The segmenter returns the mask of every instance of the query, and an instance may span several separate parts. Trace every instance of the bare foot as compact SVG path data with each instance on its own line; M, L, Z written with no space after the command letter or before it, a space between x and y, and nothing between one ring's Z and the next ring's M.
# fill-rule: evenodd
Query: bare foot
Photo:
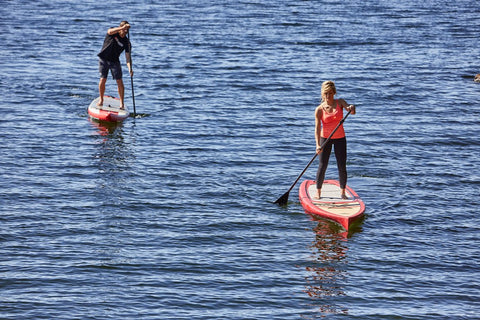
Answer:
M102 107L103 105L103 100L102 100L98 102L97 105L98 107Z
M320 200L321 198L321 189L317 189L317 196L314 198Z
M347 200L348 198L344 192L343 194L342 192L341 197L343 200Z
M124 104L123 106L122 104L120 107L121 110L124 110L125 108Z

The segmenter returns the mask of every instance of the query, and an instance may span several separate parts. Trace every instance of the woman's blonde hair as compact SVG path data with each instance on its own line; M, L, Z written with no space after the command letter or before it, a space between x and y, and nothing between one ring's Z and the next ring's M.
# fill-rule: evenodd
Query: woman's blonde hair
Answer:
M321 99L323 102L324 98L324 94L332 91L335 95L336 93L335 83L332 81L328 80L323 82L321 88Z

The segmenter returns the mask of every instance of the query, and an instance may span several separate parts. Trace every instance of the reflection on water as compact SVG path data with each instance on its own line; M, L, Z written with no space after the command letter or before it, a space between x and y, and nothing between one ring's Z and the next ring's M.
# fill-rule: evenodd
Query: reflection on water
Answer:
M88 118L91 124L98 129L98 133L102 136L106 136L106 135L114 133L117 128L122 126L123 122L114 122L100 121L93 119L90 117Z
M345 232L339 232L341 228L330 222L323 220L319 220L313 230L315 233L315 241L311 244L310 249L312 250L311 265L306 267L306 271L310 274L306 277L306 287L305 291L312 300L312 305L315 307L322 317L328 314L348 314L348 309L338 303L342 300L337 297L345 296L343 285L345 278L347 277L346 264L348 234Z
M100 122L90 119L90 121L98 130L98 135L94 136L97 141L98 148L93 157L98 169L97 185L102 195L99 199L103 199L107 203L114 203L118 202L119 196L126 185L132 171L132 163L133 157L131 147L124 136L123 125L121 122L117 123L111 122Z

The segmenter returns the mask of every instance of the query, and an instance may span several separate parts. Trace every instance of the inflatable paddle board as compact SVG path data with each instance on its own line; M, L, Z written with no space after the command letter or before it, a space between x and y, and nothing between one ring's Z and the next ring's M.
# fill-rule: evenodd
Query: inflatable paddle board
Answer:
M306 180L300 185L299 194L300 201L306 213L315 215L335 221L344 227L347 231L352 222L356 220L362 216L365 210L365 204L358 196L354 190L347 186L346 189L346 194L348 198L347 200L341 198L341 191L338 180L325 180L322 186L321 199L316 198L317 193L316 182L312 180Z
M120 99L109 96L104 96L104 101L103 106L97 106L100 97L98 97L92 101L88 108L88 114L93 118L100 121L116 122L120 122L124 120L129 117L129 112L125 106L125 109L120 109Z

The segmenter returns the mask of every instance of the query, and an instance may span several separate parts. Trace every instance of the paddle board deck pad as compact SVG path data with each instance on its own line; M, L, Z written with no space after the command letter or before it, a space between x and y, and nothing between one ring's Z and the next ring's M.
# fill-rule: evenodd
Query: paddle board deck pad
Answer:
M91 117L100 121L119 122L124 120L129 117L129 112L125 106L125 109L120 109L120 99L113 97L108 96L104 96L104 101L103 106L96 106L99 101L100 97L98 97L92 101L88 108L88 113Z
M299 194L300 201L306 213L320 216L336 222L343 226L347 231L352 222L356 220L362 216L365 210L365 204L358 196L354 190L347 186L346 189L346 195L349 199L341 199L341 191L338 180L325 180L322 186L321 199L317 198L316 182L312 180L306 180L300 185Z

